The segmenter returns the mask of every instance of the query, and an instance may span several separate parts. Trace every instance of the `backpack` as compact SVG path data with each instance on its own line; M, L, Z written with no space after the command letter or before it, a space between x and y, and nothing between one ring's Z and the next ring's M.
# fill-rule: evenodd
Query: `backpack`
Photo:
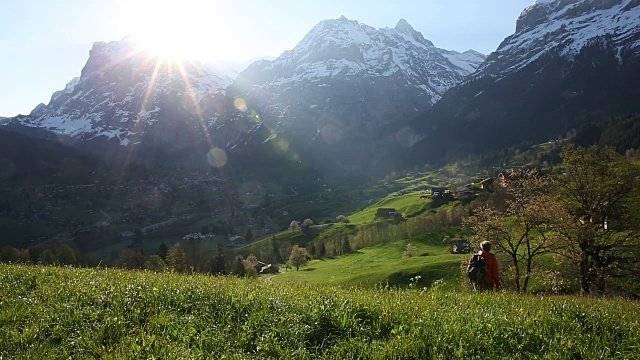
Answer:
M471 281L476 284L483 282L484 284L488 283L487 273L486 266L486 259L478 254L474 254L469 261L467 269L467 275L470 280Z

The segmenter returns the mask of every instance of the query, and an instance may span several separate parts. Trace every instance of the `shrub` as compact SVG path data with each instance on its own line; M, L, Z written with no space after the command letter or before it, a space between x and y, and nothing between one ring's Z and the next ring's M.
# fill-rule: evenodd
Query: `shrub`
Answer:
M403 258L409 258L413 257L417 255L417 250L416 246L410 243L408 245L407 243L406 249L403 254Z

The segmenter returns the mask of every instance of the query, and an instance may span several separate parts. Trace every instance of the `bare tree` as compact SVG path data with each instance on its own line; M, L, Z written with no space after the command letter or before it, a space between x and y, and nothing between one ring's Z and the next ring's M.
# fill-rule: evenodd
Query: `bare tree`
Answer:
M552 179L547 176L542 176L536 171L520 171L509 181L505 183L507 198L505 211L500 211L493 207L487 206L475 209L473 215L466 219L464 224L473 231L472 241L478 243L484 240L490 240L497 250L505 253L510 257L514 271L514 282L517 291L526 292L534 266L534 260L542 255L557 251L561 246L560 237L552 231L551 224L555 223L557 214L561 210L558 202L553 200L553 195L549 192L552 185Z

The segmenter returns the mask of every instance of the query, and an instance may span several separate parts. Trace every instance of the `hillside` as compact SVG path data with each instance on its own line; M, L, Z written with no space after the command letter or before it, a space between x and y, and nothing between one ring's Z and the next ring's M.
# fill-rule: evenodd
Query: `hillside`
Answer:
M399 241L392 241L361 249L355 252L335 258L326 258L312 261L306 266L297 271L291 269L273 278L271 281L295 284L304 283L319 285L344 286L354 286L366 288L386 286L412 287L431 287L437 281L441 282L443 287L448 290L460 289L461 274L460 269L461 263L467 260L468 255L458 255L449 253L449 244L442 241L443 233L432 233L427 235ZM416 254L411 257L403 257L408 244L416 246ZM417 276L421 279L418 281L410 281Z

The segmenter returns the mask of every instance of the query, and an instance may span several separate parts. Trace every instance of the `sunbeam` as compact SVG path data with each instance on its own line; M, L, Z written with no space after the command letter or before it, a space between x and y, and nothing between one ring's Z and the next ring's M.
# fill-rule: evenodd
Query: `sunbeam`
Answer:
M174 60L182 60L186 59L240 61L245 60L247 55L240 45L234 42L230 28L223 17L218 15L219 2L202 0L165 1L149 0L123 0L119 1L122 13L119 21L121 26L131 31L140 45L141 50L147 51L154 55Z

